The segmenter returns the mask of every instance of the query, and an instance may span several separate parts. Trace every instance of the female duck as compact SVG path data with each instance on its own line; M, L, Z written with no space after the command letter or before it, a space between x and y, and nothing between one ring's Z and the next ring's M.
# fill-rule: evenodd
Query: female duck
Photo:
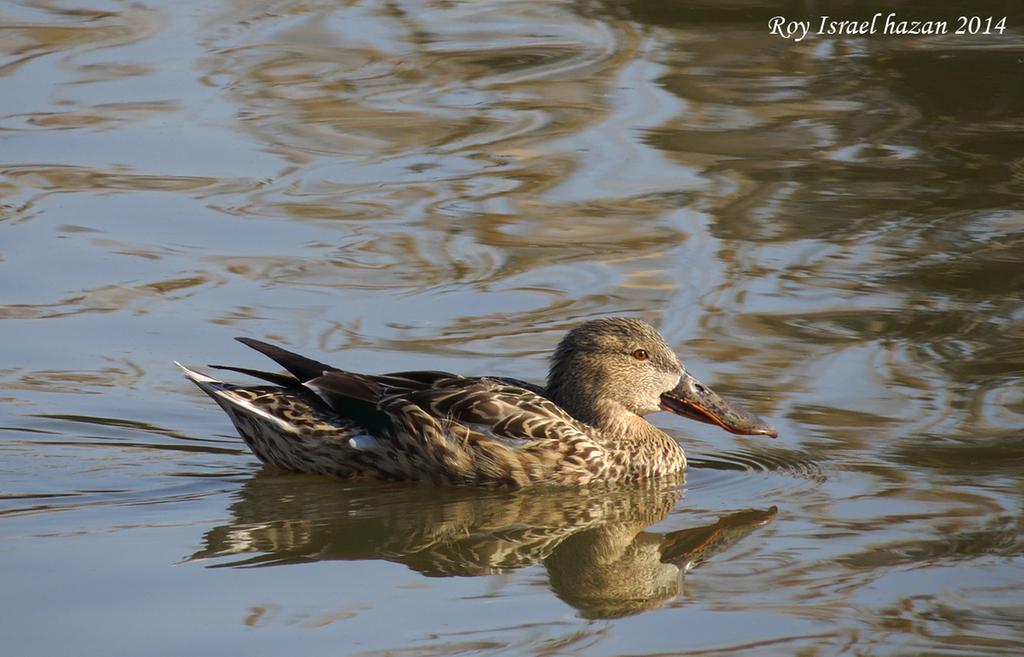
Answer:
M225 410L242 437L260 460L286 470L363 478L520 487L537 484L580 485L595 481L631 481L683 472L687 462L680 444L642 417L659 409L717 425L733 433L776 436L776 430L757 417L733 407L687 372L655 328L638 319L611 318L588 321L569 332L556 348L546 388L503 377L466 377L435 371L367 375L346 372L254 339L237 339L278 362L289 374L280 374L227 366L213 366L255 376L275 385L241 386L226 384L182 366L185 374Z

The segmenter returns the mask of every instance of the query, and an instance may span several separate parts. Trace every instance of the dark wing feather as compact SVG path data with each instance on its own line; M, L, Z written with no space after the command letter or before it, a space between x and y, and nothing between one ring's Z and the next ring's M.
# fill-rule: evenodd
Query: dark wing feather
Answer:
M258 351L275 361L302 383L306 382L321 375L325 372L334 371L338 369L289 351L277 346L251 338L241 337L235 337L237 341Z
M313 392L337 413L352 420L371 433L383 433L392 431L393 422L387 412L380 409L379 404L383 390L381 386L374 381L374 377L336 370L325 373L306 382L305 386Z
M278 363L301 383L307 383L327 373L350 374L337 368L306 357L275 345L251 338L243 337L235 337L237 341L258 351ZM349 375L368 380L372 379L387 388L411 389L420 389L430 386L442 379L459 378L450 373L438 371L404 371L375 376L367 375ZM284 383L285 379L273 374L250 369L227 366L212 366L217 368L237 371L283 385L290 385Z
M338 404L348 401L357 401L377 405L383 394L385 389L371 376L337 370L324 373L305 382L306 387L310 388L330 405L336 408Z
M461 377L446 372L434 371L402 372L380 375L365 375L335 369L304 382L306 386L313 390L332 406L343 400L356 400L377 405L385 396L402 395L413 392L429 390L433 387L449 381L464 381Z
M290 375L264 371L241 367L222 365L209 364L208 366L215 369L233 371L257 378L288 388L293 388L301 384L295 377Z
M382 407L382 401L387 397L403 397L412 392L427 390L439 381L456 380L461 378L449 373L435 371L403 372L376 376L353 373L335 369L306 381L304 385L317 394L319 398L341 415L351 418L371 432L393 429L394 421Z

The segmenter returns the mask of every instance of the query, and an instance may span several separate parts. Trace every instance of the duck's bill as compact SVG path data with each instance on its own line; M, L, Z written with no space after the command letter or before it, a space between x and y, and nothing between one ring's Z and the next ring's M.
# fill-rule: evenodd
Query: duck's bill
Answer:
M661 408L681 416L718 426L732 433L746 435L765 435L774 438L779 434L775 428L759 417L730 405L715 392L688 374L684 374L678 385L672 390L661 395Z

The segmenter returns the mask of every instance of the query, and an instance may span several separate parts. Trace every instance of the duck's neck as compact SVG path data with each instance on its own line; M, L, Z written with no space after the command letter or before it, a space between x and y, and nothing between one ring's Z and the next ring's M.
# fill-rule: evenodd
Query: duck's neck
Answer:
M577 420L597 429L591 437L603 443L611 454L625 455L620 461L641 476L657 476L681 472L687 466L683 448L670 436L644 418L628 410L620 404L608 401L589 402L573 394L560 399L556 390L548 389L548 396Z
M638 416L628 411L621 403L608 400L601 384L602 376L579 376L580 371L591 371L572 354L564 355L557 354L549 374L545 392L546 396L579 421L598 429L601 433L616 434L626 431L630 421Z
M612 438L634 435L639 431L643 431L647 428L656 429L646 420L627 409L619 403L603 400L595 402L581 403L576 397L562 400L556 398L553 400L578 420L595 428L602 434Z
M665 435L659 429L642 417L629 410L620 403L608 400L593 400L578 394L560 395L561 390L556 388L547 390L549 398L579 421L593 427L603 436L612 440L642 436Z

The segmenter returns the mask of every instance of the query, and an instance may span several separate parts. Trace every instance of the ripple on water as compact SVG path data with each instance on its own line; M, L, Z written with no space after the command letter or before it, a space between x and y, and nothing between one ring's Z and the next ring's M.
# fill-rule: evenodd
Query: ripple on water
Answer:
M1 472L6 483L0 498L0 516L14 516L99 507L149 505L199 499L229 489L237 475L247 471L243 448L235 438L196 438L152 423L120 418L54 413L26 415L21 426L0 427L4 437L0 450L4 456ZM187 469L181 468L184 461L192 461Z
M730 495L748 499L774 500L788 499L796 492L820 486L828 479L827 471L813 459L801 451L782 448L742 449L705 453L698 456L688 456L687 490L695 494L720 494L728 491Z

